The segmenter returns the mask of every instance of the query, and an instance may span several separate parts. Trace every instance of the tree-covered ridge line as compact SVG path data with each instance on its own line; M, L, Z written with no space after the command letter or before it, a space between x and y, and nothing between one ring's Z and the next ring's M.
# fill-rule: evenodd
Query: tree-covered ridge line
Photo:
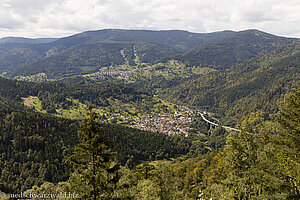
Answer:
M119 43L116 42L112 43L104 43L82 44L72 47L58 54L51 55L32 63L16 66L5 73L4 75L8 77L13 77L15 78L42 73L46 74L48 78L52 79L95 72L104 67L119 65L124 65L133 66L142 63L153 63L163 57L174 53L174 51L168 49L170 48L158 44L128 43Z
M267 53L289 44L299 42L299 41L291 38L287 38L279 37L265 33L261 31L255 30L246 30L235 33L221 40L214 41L200 46L190 50L183 54L174 58L181 61L186 64L194 66L200 66L202 65L207 66L212 65L220 69L226 69L232 66L246 62L251 59L256 57Z
M18 43L25 44L31 44L44 43L48 43L53 42L57 40L57 38L39 38L31 39L33 38L16 37L3 37L5 38L0 38L0 44L14 43L14 44Z
M101 30L99 31L89 31L64 38L61 38L56 41L48 43L33 44L23 43L4 43L0 45L0 72L6 72L6 75L18 72L25 72L29 73L41 71L37 73L45 72L41 67L48 68L47 75L50 77L54 71L49 70L49 68L53 67L53 63L59 63L70 67L65 71L59 68L55 68L64 74L67 73L93 71L95 67L101 67L94 64L100 62L101 66L109 64L114 65L118 63L128 64L132 65L136 61L153 62L164 56L169 56L177 52L183 52L186 50L209 41L219 39L231 34L231 31L206 34L200 34L190 33L186 31L144 31L122 30ZM83 54L82 58L73 57L83 50L87 50L91 54ZM73 67L70 63L76 65L77 60L82 64L79 68ZM95 51L102 51L103 55L95 54ZM25 69L28 67L32 72ZM90 55L95 55L94 59ZM38 63L43 64L42 67ZM133 58L138 56L138 59ZM24 68L23 65L28 66Z
M181 31L139 31L117 30L101 30L103 31L86 32L68 37L59 39L53 42L43 44L5 43L0 47L0 72L3 76L10 77L21 78L40 74L44 74L50 79L52 79L97 72L101 68L110 66L123 65L134 66L143 63L153 64L160 61L166 62L172 58L178 60L191 67L203 67L213 66L218 69L224 69L236 64L244 62L259 55L264 54L284 45L297 42L297 39L280 37L262 32L257 30L249 30L237 32L226 31L222 32L207 34L197 34Z

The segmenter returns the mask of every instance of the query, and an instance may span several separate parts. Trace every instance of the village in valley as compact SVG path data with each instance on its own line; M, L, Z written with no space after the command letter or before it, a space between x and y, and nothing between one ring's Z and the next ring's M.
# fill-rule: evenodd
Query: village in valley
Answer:
M187 107L183 106L180 111L176 111L172 114L165 114L153 113L144 115L141 117L125 117L126 120L122 124L129 127L136 128L142 130L154 132L158 132L170 135L177 134L183 134L188 137L189 131L193 128L190 128L190 125L194 119L194 114L193 110ZM121 114L117 114L111 118L107 119L107 121L115 120L121 118Z
M126 126L142 130L154 132L158 132L163 133L168 135L179 134L183 134L187 137L191 128L190 126L193 121L195 117L193 110L183 105L180 109L171 113L163 113L153 112L145 114L142 116L127 116L122 113L117 113L113 114L107 119L104 121L111 123L119 123ZM167 65L163 64L157 64L153 66L149 65L143 65L139 67L133 67L126 66L124 69L124 66L114 67L114 70L108 68L104 68L99 71L92 74L91 76L100 77L107 76L114 77L118 79L122 79L128 81L134 76L138 74L143 74L145 75L158 67L164 69L160 72L164 76L170 76L170 66L173 69L182 70L186 68L181 64L176 61L170 61ZM173 76L177 75L176 71L172 70ZM158 73L156 70L154 73Z
M147 72L153 68L152 66L148 66L146 67L138 68L134 69L130 69L110 70L103 70L96 72L91 75L96 76L104 76L106 75L118 77L120 79L128 80L132 75L140 73Z

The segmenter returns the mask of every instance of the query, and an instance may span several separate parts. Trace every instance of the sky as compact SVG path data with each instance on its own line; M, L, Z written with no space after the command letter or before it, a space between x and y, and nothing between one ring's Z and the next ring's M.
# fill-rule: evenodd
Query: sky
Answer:
M41 37L62 37L74 34L88 30L96 30L113 28L120 29L127 29L168 30L186 30L192 32L203 33L227 30L232 30L236 31L248 29L257 29L277 35L300 38L300 0L0 0L0 38L9 36L28 37L34 38Z

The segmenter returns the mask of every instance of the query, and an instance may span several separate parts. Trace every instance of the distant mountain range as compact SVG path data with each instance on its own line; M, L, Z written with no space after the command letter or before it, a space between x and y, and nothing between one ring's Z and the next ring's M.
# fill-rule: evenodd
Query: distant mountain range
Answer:
M250 59L255 57L266 53L288 44L293 43L297 41L297 39L291 38L280 37L266 33L256 30L247 30L234 33L220 40L210 42L197 47L190 50L183 54L176 57L179 61L180 60L186 64L199 66L204 65L216 66L220 68L227 68L233 65L243 63Z
M4 38L0 39L0 73L6 72L6 76L10 77L39 74L37 73L44 73L51 78L63 77L94 72L101 68L110 66L121 65L135 66L143 63L150 64L161 62L165 62L171 59L176 59L190 66L209 66L219 69L228 68L229 66L244 62L258 55L264 54L284 45L297 42L299 39L279 37L256 30L249 30L237 32L231 31L226 31L210 33L192 33L185 31L157 31L106 29L108 30L89 31L63 38L57 39L41 39L11 38Z

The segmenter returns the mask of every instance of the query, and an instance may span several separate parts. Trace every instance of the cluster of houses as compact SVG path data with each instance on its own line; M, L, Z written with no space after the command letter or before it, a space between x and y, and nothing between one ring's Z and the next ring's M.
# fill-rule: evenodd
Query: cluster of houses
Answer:
M146 70L148 70L152 68L153 67L149 66L147 67L139 68L135 70L102 70L94 73L93 75L98 76L104 75L117 76L121 79L123 79L127 80L134 74L140 73Z
M127 79L125 80L129 79L132 74L136 74L138 72L136 71L129 70L123 71L116 71L112 70L109 70L105 71L99 71L94 73L93 75L99 75L97 76L105 75L116 76L120 76L120 78L125 79Z
M190 128L191 129L189 126L193 120L194 119L193 112L192 110L189 110L190 112L181 113L175 112L175 114L155 114L155 113L144 115L144 116L140 118L138 117L134 119L129 119L129 124L128 122L127 126L153 132L159 132L170 135L177 134L184 134L186 137L189 133Z

